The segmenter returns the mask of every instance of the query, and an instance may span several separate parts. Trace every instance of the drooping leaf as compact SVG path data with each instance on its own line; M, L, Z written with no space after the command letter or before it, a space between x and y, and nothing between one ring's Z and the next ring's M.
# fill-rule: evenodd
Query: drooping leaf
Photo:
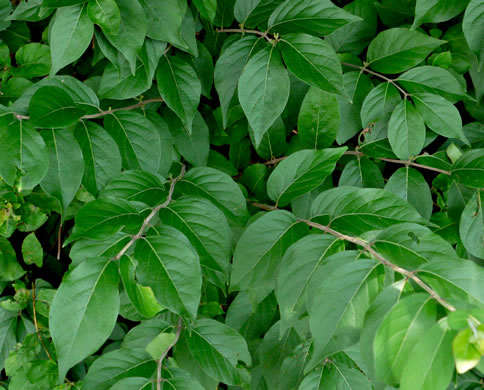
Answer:
M290 83L287 71L284 66L278 49L274 46L270 46L265 48L254 55L249 61L243 71L238 84L238 98L251 127L253 129L256 146L260 143L264 134L281 114L285 107L289 97L289 93Z
M288 204L291 200L320 186L326 177L332 173L338 160L343 154L346 148L338 148L318 150L304 150L294 153L279 164L271 174L267 183L267 189L269 197L276 202L277 205L284 206Z
M0 281L12 281L21 277L25 272L22 268L17 259L15 251L9 241L5 237L0 237Z
M52 59L52 67L50 73L52 75L56 74L62 68L78 59L82 55L89 45L92 39L94 31L94 26L88 15L88 8L86 4L68 7L64 7L57 9L50 37L50 43Z
M418 64L433 50L445 42L437 39L436 39L417 31L413 31L406 28L399 27L386 30L380 33L373 39L368 48L367 56L367 60L371 68L378 72L391 74L400 73Z
M208 375L224 383L236 385L241 384L240 372L237 370L236 365L239 360L248 365L251 363L251 357L248 350L246 342L240 334L228 326L211 319L200 319L192 330L191 334L187 339L188 348L193 356Z
M185 236L175 229L168 226L157 227L157 234L148 236L137 242L134 256L137 261L136 274L138 279L141 284L151 288L159 302L173 312L195 318L200 300L202 278L199 257Z
M269 29L282 33L289 33L300 32L312 35L319 36L327 35L341 27L349 23L362 20L360 18L351 14L336 6L328 0L321 1L317 0L286 0L275 9L268 20Z
M115 325L119 310L119 296L117 287L119 280L118 272L114 263L109 259L100 257L86 261L67 274L53 299L49 314L50 332L56 347L59 369L59 378L64 378L69 369L100 348L110 335Z
M118 33L119 27L121 23L121 16L119 8L115 0L89 0L87 7L87 13L92 22L98 25L108 34L116 35Z

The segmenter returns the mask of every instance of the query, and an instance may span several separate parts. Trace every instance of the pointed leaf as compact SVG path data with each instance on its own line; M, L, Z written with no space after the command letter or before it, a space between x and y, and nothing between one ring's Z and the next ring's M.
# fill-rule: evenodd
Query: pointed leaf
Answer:
M17 342L16 335L17 321L18 315L15 311L10 311L0 308L0 367L3 371L5 365L5 361L13 350Z
M35 264L38 268L42 267L43 257L43 249L34 232L33 232L26 236L22 244L22 256L26 264Z
M365 98L361 107L361 121L363 126L367 126L381 118L385 114L393 111L395 107L400 101L400 95L397 89L390 83L381 83L373 89L371 91Z
M185 48L186 44L183 39L181 32L182 22L186 13L187 5L186 1L176 0L167 0L162 2L155 0L142 0L141 3L146 14L147 22L147 30L146 35L151 38L154 39L168 42Z
M108 34L117 35L121 21L121 16L119 8L115 0L89 0L87 7L87 11L88 15L92 22L98 25Z
M451 171L451 175L456 182L473 188L484 188L484 149L473 149L475 150L470 150L462 154L461 156L454 164Z
M481 0L471 0L465 11L464 18L462 24L463 33L470 48L477 56L481 69L484 62L484 43L482 37L484 26L484 6Z
M466 205L460 219L460 236L465 247L471 254L480 258L484 258L484 199L482 199L483 192L477 191Z
M12 281L21 277L25 272L20 265L17 259L15 251L9 241L5 237L0 237L0 281Z

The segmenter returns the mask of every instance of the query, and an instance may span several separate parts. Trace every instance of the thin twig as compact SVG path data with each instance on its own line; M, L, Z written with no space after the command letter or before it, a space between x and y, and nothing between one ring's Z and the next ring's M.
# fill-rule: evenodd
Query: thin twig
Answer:
M242 28L238 29L233 28L231 29L227 29L221 28L216 30L217 32L221 33L221 32L225 33L229 32L236 33L240 33L244 34L247 33L251 34L255 34L264 38L269 42L273 42L267 33L255 30L245 29Z
M62 229L62 220L60 220L58 231L57 244L57 260L60 260L61 248Z
M398 90L402 93L405 98L406 98L410 95L396 83L395 80L389 78L379 73L373 71L369 69L364 66L361 66L345 62L341 62L342 65L354 68L363 71L380 78L390 83Z
M175 185L179 180L181 180L185 173L185 166L183 165L179 176L175 178L171 181L169 192L166 200L161 204L153 208L150 214L145 218L141 227L137 234L134 235L131 239L121 250L117 255L113 257L113 260L117 260L121 258L136 241L142 237L144 233L150 222L159 211L163 208L167 207L171 203Z
M33 281L32 284L32 292L33 308L33 312L34 326L39 340L48 357L49 360L53 360L47 348L44 343L41 335L39 329L37 320L36 309L35 304L36 306L35 286L35 281Z
M279 209L275 206L268 205L255 202L253 202L249 201L249 203L255 207L266 210L271 211Z
M169 352L175 345L178 341L181 333L182 327L182 317L180 317L177 324L177 328L174 340L170 344L165 350L158 361L157 362L157 390L161 390L161 383L164 379L161 377L162 371L162 365L163 361Z

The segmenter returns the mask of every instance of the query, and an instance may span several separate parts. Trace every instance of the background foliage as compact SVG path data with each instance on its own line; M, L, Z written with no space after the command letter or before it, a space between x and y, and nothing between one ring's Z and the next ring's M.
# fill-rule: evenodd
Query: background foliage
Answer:
M382 389L425 390L482 388L484 369L484 147L484 0L356 0L352 1L306 0L0 0L0 350L1 388L18 389L270 389Z

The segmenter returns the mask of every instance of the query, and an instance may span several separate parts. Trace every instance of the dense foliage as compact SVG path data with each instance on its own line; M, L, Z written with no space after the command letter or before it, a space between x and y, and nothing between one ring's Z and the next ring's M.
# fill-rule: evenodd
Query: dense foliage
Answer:
M483 387L484 347L484 0L210 0L0 0L0 387L12 390L74 389L283 390L416 390L475 389Z

